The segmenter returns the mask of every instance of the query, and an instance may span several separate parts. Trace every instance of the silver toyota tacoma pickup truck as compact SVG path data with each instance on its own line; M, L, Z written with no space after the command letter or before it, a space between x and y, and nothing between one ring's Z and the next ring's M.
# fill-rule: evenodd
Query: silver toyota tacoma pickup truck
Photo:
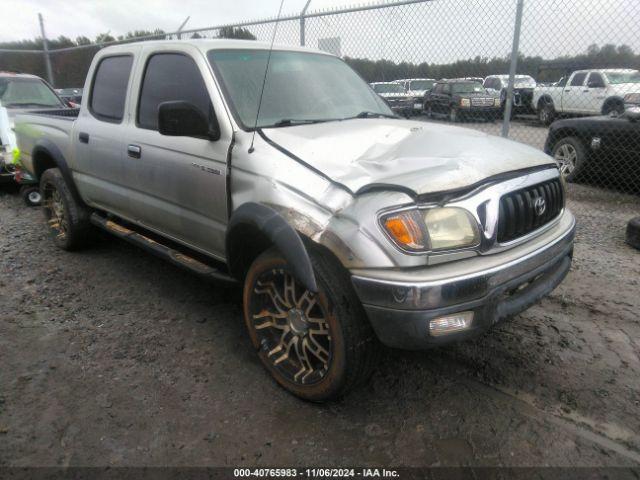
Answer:
M566 275L571 265L575 220L565 205L564 188L554 160L536 148L459 127L399 119L343 60L322 52L298 48L231 40L193 40L134 43L106 48L97 53L88 74L81 109L27 114L17 118L16 130L23 163L40 181L48 227L57 246L71 251L88 243L96 226L204 276L243 284L244 318L252 344L268 371L285 389L306 400L321 401L340 396L367 378L376 363L379 341L391 347L419 349L468 338L521 311L554 289Z

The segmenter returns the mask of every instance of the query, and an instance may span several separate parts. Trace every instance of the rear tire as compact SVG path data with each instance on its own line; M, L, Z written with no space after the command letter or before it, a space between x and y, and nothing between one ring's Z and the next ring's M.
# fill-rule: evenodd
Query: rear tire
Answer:
M75 200L59 169L53 168L45 171L41 178L40 189L45 216L55 244L61 249L70 251L84 247L90 240L92 229L89 219L89 210Z
M348 274L337 261L324 252L309 251L319 290L318 294L312 294L293 277L292 270L282 255L276 249L270 249L259 256L251 266L244 283L244 317L251 341L262 363L280 386L304 400L322 402L341 397L360 384L368 380L377 359L379 344L351 284Z
M587 156L586 150L581 140L576 137L565 137L560 140L554 145L552 153L554 158L558 164L561 174L567 182L575 182L584 172Z

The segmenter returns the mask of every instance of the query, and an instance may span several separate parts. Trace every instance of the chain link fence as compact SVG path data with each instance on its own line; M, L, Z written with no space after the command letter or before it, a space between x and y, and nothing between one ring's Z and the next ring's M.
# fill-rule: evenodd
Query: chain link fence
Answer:
M401 113L423 122L453 122L494 135L502 135L546 151L557 159L569 185L570 199L580 200L572 206L578 215L618 208L638 212L640 205L640 121L635 120L635 104L640 107L640 4L635 0L411 0L282 16L277 23L275 18L151 36L142 38L208 38L231 37L270 41L275 31L276 44L304 45L340 55ZM107 43L52 50L49 54L57 87L82 87L92 56ZM23 53L0 51L0 70L19 66L26 55L43 55L39 52ZM32 73L45 76L44 63Z

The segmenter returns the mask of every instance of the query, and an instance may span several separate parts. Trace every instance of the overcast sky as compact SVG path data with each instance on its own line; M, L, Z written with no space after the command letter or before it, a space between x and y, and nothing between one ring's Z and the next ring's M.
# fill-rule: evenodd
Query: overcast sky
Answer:
M17 40L40 36L37 14L42 13L44 17L47 36L53 38L63 35L72 38L83 35L93 39L98 34L110 31L114 37L135 30L149 30L160 28L166 31L175 31L187 16L191 17L185 28L197 28L267 17L276 17L281 0L20 0L0 0L3 26L0 30L0 41ZM310 8L322 8L346 5L351 2L343 0L312 0ZM298 13L303 7L306 0L284 0L283 13Z
M433 0L423 4L338 15L324 16L307 20L307 46L318 47L318 40L329 37L341 37L341 55L400 61L441 63L478 56L507 56L511 50L516 0ZM191 17L185 29L192 29L276 16L281 0L0 0L3 26L0 30L0 41L39 37L38 12L44 15L48 38L64 35L71 38L83 35L93 39L99 34L109 31L114 37L130 31L160 28L168 32L175 31L187 16ZM640 0L526 0L520 49L523 53L548 58L584 52L589 44L627 44L640 53ZM299 21L282 22L278 28L277 42L286 44L297 43L299 38ZM311 0L310 11L349 6L355 0ZM284 0L283 14L295 14L301 10L307 0ZM259 40L270 40L273 24L249 27ZM381 2L386 0L369 0L365 3Z

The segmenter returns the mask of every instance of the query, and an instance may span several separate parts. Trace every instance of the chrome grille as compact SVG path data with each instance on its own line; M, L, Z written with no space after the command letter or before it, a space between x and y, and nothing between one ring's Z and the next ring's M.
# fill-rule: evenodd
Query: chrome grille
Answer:
M548 223L559 215L564 206L564 193L559 178L548 181L509 193L501 197L499 205L498 224L498 231L497 238L499 243L509 242L534 231Z

